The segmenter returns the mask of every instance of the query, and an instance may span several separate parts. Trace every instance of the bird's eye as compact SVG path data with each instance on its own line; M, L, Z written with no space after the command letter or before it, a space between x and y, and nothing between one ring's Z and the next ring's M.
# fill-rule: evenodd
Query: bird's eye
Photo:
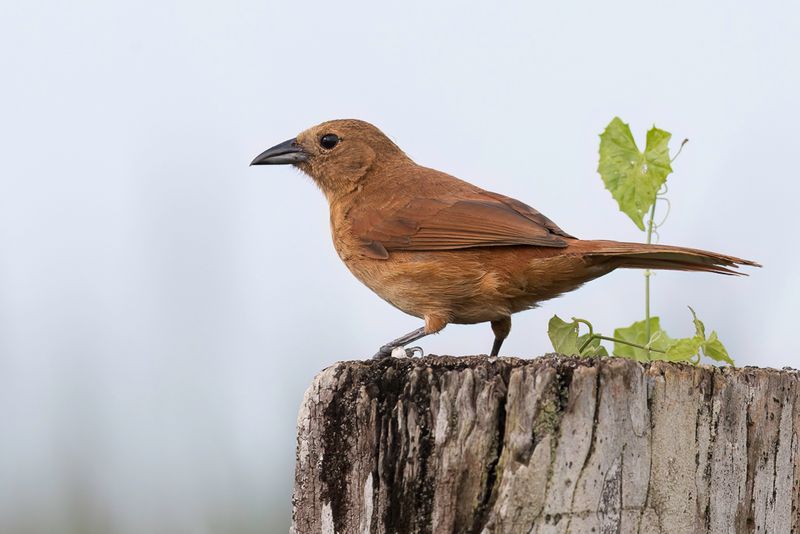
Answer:
M339 141L339 137L334 134L324 134L320 139L320 144L323 148L328 149L332 149L337 145Z

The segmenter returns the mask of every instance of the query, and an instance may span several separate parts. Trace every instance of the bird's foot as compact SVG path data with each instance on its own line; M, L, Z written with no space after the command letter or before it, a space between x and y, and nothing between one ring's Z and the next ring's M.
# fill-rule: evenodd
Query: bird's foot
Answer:
M415 354L420 357L424 357L424 351L420 346L410 347L411 348L399 347L395 348L392 353L392 356L400 358L405 357L409 358L415 356Z
M402 346L398 346L394 347L390 346L382 346L379 350L373 357L373 359L382 359L387 357L402 358L412 358L417 352L420 357L424 356L424 352L422 348L418 346L414 347L406 348Z

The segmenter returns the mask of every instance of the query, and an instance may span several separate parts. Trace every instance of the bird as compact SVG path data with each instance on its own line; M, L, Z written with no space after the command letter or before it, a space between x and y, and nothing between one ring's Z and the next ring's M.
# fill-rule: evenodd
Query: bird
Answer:
M381 346L373 358L386 358L399 348L413 354L408 345L451 324L490 323L494 338L490 355L497 356L511 329L511 316L560 295L619 268L659 269L742 275L733 269L742 265L759 266L756 262L714 252L666 245L579 239L569 234L536 209L516 199L484 189L443 172L417 164L376 126L358 119L336 119L318 124L256 156L250 165L292 165L310 177L325 196L329 205L331 234L335 250L350 272L377 295L403 312L423 320L424 325Z

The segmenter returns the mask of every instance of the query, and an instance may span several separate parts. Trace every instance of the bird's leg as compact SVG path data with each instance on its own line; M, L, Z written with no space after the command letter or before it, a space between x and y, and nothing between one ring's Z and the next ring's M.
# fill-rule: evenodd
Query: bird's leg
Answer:
M504 317L504 318L497 320L491 322L491 326L494 333L495 337L490 356L497 356L502 345L506 337L509 335L511 327L511 317Z
M447 325L447 320L437 316L425 315L425 326L421 327L382 346L379 350L373 357L373 359L381 359L390 356L395 348L402 347L427 335L439 332ZM406 350L408 357L413 356L414 350L422 350L416 346L415 348Z
M373 357L373 359L381 359L390 356L395 348L404 346L419 339L429 334L425 331L425 327L421 327L400 337L382 346L379 350Z

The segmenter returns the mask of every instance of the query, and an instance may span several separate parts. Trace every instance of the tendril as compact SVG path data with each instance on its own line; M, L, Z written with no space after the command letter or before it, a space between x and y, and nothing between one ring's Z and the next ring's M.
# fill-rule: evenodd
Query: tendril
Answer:
M673 158L671 158L670 163L674 162L680 154L681 153L684 146L689 142L689 138L685 138L682 142L677 152Z

